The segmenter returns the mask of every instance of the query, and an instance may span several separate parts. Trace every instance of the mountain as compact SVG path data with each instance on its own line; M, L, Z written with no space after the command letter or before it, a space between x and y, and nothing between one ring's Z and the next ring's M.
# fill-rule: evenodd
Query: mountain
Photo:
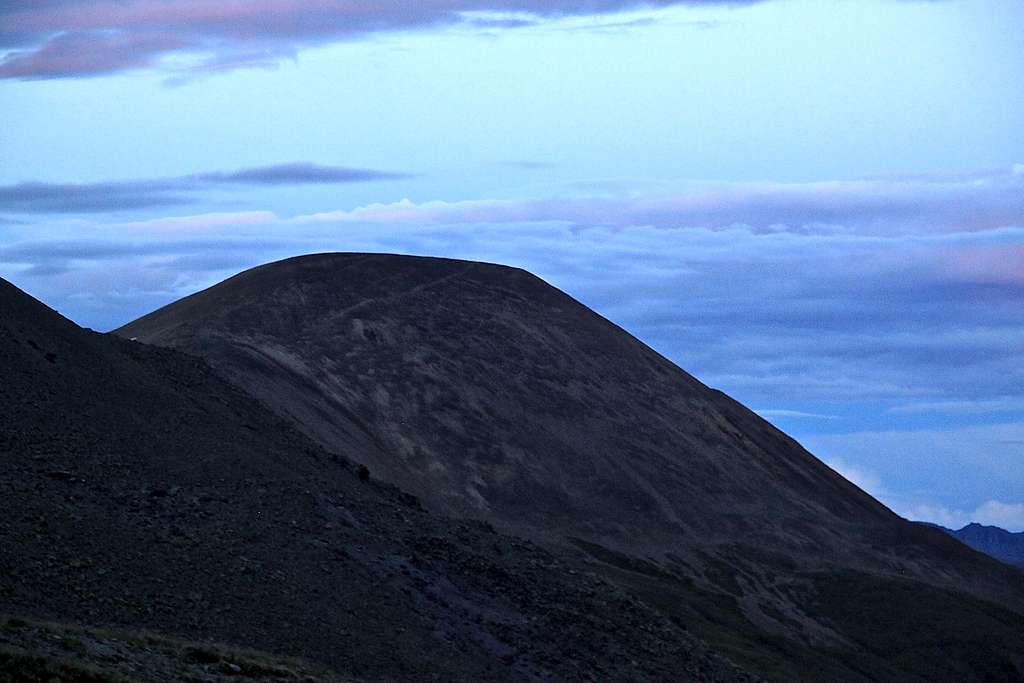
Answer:
M513 268L429 258L331 254L292 259L247 271L215 287L175 303L115 331L119 335L197 355L326 447L367 463L374 473L422 497L429 507L450 514L468 515L533 529L571 529L626 547L661 548L660 538L692 537L703 542L733 541L738 536L775 547L814 545L845 553L846 536L875 528L901 528L898 518L762 420L722 394L709 389L616 326L534 276Z
M676 623L580 565L575 558L496 531L483 522L448 519L426 512L413 496L360 471L356 464L325 450L212 371L204 361L173 351L84 330L0 279L0 616L0 680L31 680L57 668L64 680L134 680L172 670L196 680L275 678L274 669L255 666L288 654L335 671L310 680L385 680L404 681L751 680ZM273 654L228 654L207 644L212 641Z
M971 523L958 530L945 529L949 533L977 551L985 553L1004 562L1024 568L1024 532L1013 533L998 527Z
M964 547L939 531L906 522L823 464L790 438L721 392L707 387L612 323L529 273L513 268L454 260L366 254L324 254L294 258L252 269L117 329L117 335L201 357L221 376L256 398L326 450L368 464L370 473L414 494L435 513L478 519L575 557L580 566L596 572L758 674L782 680L969 680L986 676L1018 681L1024 666L1024 574Z

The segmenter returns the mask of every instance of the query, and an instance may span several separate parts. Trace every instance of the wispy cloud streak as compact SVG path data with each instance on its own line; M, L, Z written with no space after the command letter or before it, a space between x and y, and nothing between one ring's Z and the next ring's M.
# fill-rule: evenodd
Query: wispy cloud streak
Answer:
M755 409L755 412L762 417L769 420L777 418L812 419L816 420L835 420L839 418L835 415L831 415L786 409Z
M321 166L309 163L292 163L272 166L244 169L231 172L219 172L202 174L182 179L186 181L193 180L213 184L276 185L321 184L331 184L401 179L411 177L407 174L391 173L367 169Z
M338 184L403 179L410 175L367 169L325 166L302 162L244 169L227 172L213 172L168 178L80 184L29 182L0 186L0 210L22 213L95 213L174 206L193 203L195 193L223 186L269 186Z

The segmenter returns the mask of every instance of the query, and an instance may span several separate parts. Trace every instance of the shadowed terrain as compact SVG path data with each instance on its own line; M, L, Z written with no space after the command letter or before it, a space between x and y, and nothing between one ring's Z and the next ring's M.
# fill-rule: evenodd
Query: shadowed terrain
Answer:
M364 255L323 255L298 258L254 269L120 328L119 335L195 353L327 447L366 462L375 473L420 496L434 509L545 529L575 529L621 544L658 544L658 534L716 541L747 538L776 547L813 544L847 551L850 528L897 526L897 518L771 426L725 396L706 387L602 317L525 271L492 265L423 258Z
M360 683L357 679L338 676L306 662L233 647L171 639L143 631L114 631L0 615L0 679L12 683L130 683L141 680L157 682L202 681L206 683L256 683L274 681L313 683Z
M363 481L353 463L326 451L214 373L204 361L178 352L85 331L0 279L0 502L0 612L90 627L151 631L199 645L211 641L302 658L338 672L323 678L412 681L649 680L749 680L676 623L585 568L576 559L494 531L486 523L446 519L426 512L414 497L372 477ZM111 661L95 662L95 652L121 652L122 662L152 665L155 671L188 671L174 652L140 652L138 643L91 635L69 639L66 626L51 627L71 645L55 654L38 630L6 621L0 630L0 679L44 674L68 666L86 676L97 664L130 680L155 680ZM250 660L224 659L226 671Z
M264 403L327 450L368 464L371 473L417 495L433 511L485 520L567 552L677 623L686 625L756 672L776 677L827 680L1019 680L1024 667L1024 574L969 549L935 529L908 523L838 475L774 427L720 392L710 389L610 322L521 269L453 260L362 254L327 254L299 257L253 269L124 326L116 334L203 357L220 374ZM882 629L878 625L894 606L900 620Z
M974 549L992 556L1004 562L1024 568L1024 532L1018 532L1014 533L998 527L971 523L958 530L942 529L948 533Z

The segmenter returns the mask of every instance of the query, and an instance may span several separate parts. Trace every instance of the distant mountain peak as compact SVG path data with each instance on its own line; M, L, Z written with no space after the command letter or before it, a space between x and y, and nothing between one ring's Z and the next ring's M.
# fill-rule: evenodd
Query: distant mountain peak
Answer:
M972 522L957 531L946 529L946 531L974 549L987 554L1004 562L1024 568L1024 532L1011 532L1000 527Z

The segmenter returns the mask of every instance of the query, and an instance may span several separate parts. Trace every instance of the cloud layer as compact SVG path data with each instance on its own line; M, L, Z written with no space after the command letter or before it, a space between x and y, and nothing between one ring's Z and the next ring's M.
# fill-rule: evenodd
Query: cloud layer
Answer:
M401 222L453 224L480 222L509 223L552 220L587 226L682 228L695 227L718 229L742 226L761 232L844 233L864 235L889 235L900 233L970 232L1019 225L1024 221L1024 165L969 175L933 176L808 183L691 183L682 187L632 189L628 185L603 187L604 191L590 195L522 200L480 200L415 203L406 200L390 204L380 204L317 215L313 220L390 223Z
M1024 212L1017 210L1023 173L1018 168L959 177L894 178L840 183L692 185L683 188L619 183L551 189L547 199L401 202L286 218L267 211L174 215L146 221L121 222L100 216L2 226L0 274L83 324L106 330L253 265L297 254L331 250L395 252L484 260L526 267L618 323L711 386L721 388L798 435L803 442L902 514L942 522L942 508L955 519L1012 522L1024 485L1024 324ZM262 170L177 178L170 186L222 187L240 183L273 183L305 174ZM131 186L167 199L181 190ZM922 207L929 218L921 219L910 207Z
M111 212L188 204L193 202L192 194L222 186L272 186L351 183L403 179L411 176L368 169L325 166L302 162L250 168L227 172L214 172L169 178L93 183L85 184L26 182L0 187L0 211L23 213L86 213Z
M42 0L34 3L0 2L0 48L13 49L0 64L0 78L35 79L93 76L154 65L165 55L182 52L206 54L208 67L218 69L252 62L253 55L270 60L292 55L304 47L391 31L416 30L459 25L492 30L529 25L548 18L600 15L640 8L654 8L675 5L750 5L758 0L241 0Z
M1020 325L1024 285L1024 213L1010 210L1021 195L1021 174L1016 170L958 179L874 181L839 194L823 216L815 213L821 184L736 186L711 190L713 199L693 191L672 197L662 188L592 198L568 196L544 200L400 203L286 218L264 211L183 216L128 223L81 221L4 228L12 235L0 249L0 269L50 273L48 284L63 292L129 291L140 269L131 254L159 257L159 266L146 267L147 277L162 271L161 303L243 267L297 253L326 250L398 251L504 262L532 269L627 327L707 381L739 395L776 418L816 422L799 414L841 417L832 407L794 405L794 397L815 401L883 400L900 420L947 413L1014 414L1024 382L1024 327ZM38 210L119 208L130 203L175 201L183 187L320 178L277 168L182 178L153 187L142 182L115 188L89 186L76 194L58 186L0 191L0 205L20 202ZM919 195L930 197L930 221L900 218L910 209L895 207L888 215L872 192L892 198L896 186L907 205L920 205ZM92 325L113 325L145 310L118 310L122 299L98 297ZM70 282L93 277L98 267L106 278L119 271L120 279L95 287ZM206 259L199 268L193 246L202 242ZM348 177L346 170L325 175Z
M923 504L913 507L905 513L906 517L913 520L936 523L957 531L972 522L1000 527L1013 532L1024 532L1024 503L1006 503L995 500L988 500L972 510L951 509L943 506Z

